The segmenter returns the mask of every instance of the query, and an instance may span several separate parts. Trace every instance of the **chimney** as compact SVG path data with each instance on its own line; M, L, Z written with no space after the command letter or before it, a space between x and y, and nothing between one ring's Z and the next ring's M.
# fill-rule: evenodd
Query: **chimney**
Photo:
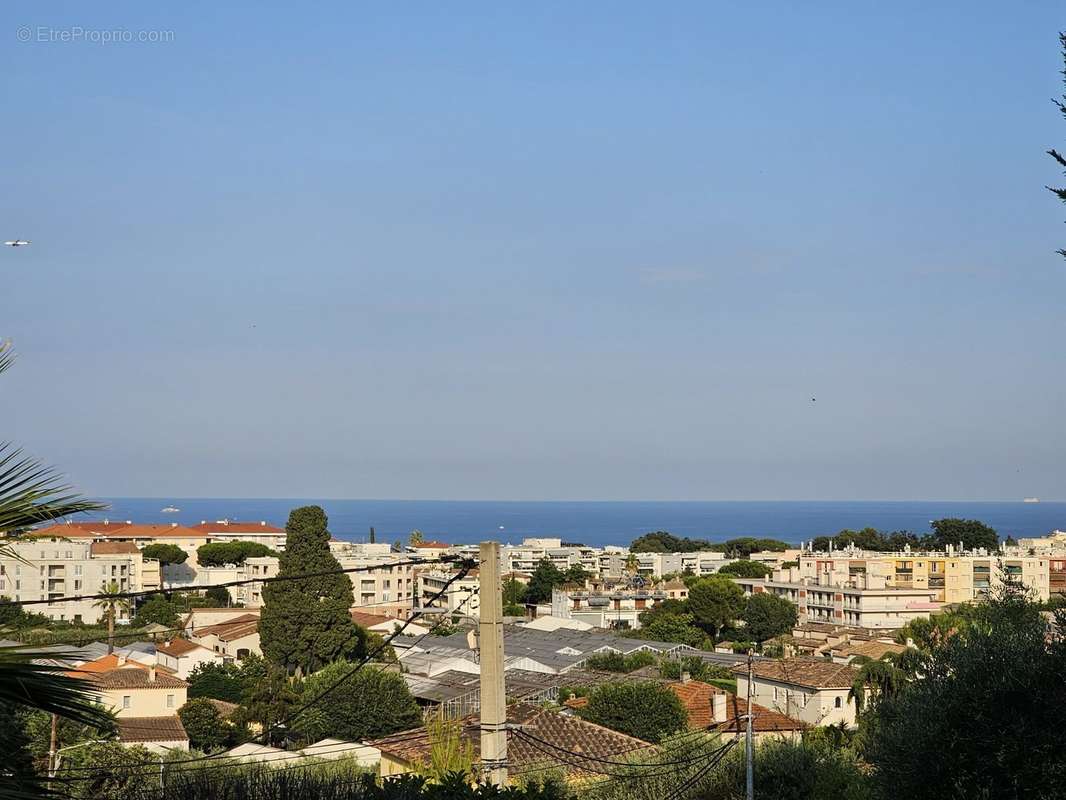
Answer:
M125 653L119 653L117 656L117 666L121 667L125 665L127 660Z
M687 671L682 671L680 674L680 682L683 684L687 684L691 679L691 674Z
M721 723L726 721L727 706L726 695L724 692L715 692L712 696L711 702L712 706L712 720L716 723Z
M155 682L156 678L156 664L151 664L148 668L148 678L150 682Z

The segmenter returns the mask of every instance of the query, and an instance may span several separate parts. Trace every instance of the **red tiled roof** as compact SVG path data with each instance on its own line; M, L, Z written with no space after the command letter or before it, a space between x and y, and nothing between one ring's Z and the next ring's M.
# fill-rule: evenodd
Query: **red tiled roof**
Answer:
M214 522L203 521L190 527L195 530L203 532L256 533L285 534L286 530L269 524L264 521L242 521L223 520Z
M752 704L754 709L753 720L753 732L758 733L764 733L802 731L812 727L807 723L790 717L757 704ZM747 701L739 698L731 693L727 693L726 710L728 723L723 726L717 726L716 730L724 734L729 733L740 733L746 730Z
M124 554L138 554L140 551L134 543L130 541L98 541L90 543L90 555L95 556L101 555Z
M422 542L412 545L415 548L438 549L442 549L451 547L450 544L439 541L433 540L434 541Z
M521 703L507 707L508 722L520 725L532 735L570 752L597 758L617 758L621 755L651 748L647 742L611 730L573 716L567 716L528 704ZM423 727L403 732L368 743L389 755L409 763L428 761L431 748L430 734ZM540 744L536 746L521 737L510 736L507 747L511 775L535 771L549 763L555 764L555 760L545 755ZM478 716L474 715L462 720L461 736L472 745L476 757L480 756L480 734ZM569 766L568 771L572 773L582 773L580 768Z
M188 683L163 670L157 670L153 681L147 668L130 668L126 667L80 676L97 687L103 689L160 689L183 688L188 687ZM78 675L76 671L68 674Z
M756 678L817 689L831 688L838 689L852 687L857 672L856 668L849 665L840 665L824 659L798 657L778 660L756 661L752 667ZM747 675L747 666L738 666L733 669L734 674Z
M121 663L118 655L110 654L85 663L81 665L75 670L69 673L75 677L80 677L82 673L101 673L120 668L130 668L147 669L147 666L133 660L127 660Z
M197 638L207 635L214 635L223 641L233 641L258 632L259 615L246 614L227 621L199 628L192 635Z
M156 647L157 651L176 658L184 655L198 649L207 649L200 645L183 638L177 638Z
M238 704L233 703L213 698L208 698L209 702L216 708L223 719L227 719L239 708Z
M712 699L715 694L725 694L724 691L710 684L694 680L684 682L677 682L667 685L678 697L687 711L690 728L707 729L714 721L713 716Z
M350 609L351 620L362 627L368 627L390 621L390 619L399 623L401 621L388 617L383 614L376 614L354 609Z
M53 525L33 532L33 538L52 537L74 539L87 539L98 538L109 540L156 538L202 538L205 534L187 527L174 524L160 524L104 523L72 523L54 524Z
M116 721L119 738L122 743L188 741L188 736L179 718L175 715L162 717L118 717Z

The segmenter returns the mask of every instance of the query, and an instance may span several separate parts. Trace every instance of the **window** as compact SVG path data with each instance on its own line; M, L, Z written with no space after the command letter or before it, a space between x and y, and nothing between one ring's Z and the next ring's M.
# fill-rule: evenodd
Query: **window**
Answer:
M838 696L835 699L835 708L839 709L842 708L842 698Z
M166 697L166 708L173 708L175 701L175 696L172 694L168 694Z
M131 706L131 696L125 695L122 699L122 709L129 709Z
M776 687L773 687L773 697L774 701L778 701L778 687L774 686Z
M80 565L75 565L74 568L74 575L79 577L82 573L82 566Z

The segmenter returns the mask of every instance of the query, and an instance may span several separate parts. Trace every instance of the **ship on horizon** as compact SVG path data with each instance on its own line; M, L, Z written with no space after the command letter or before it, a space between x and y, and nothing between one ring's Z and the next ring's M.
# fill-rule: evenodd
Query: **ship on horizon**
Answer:
M1024 497L1022 503L1039 503L1040 501L1038 497Z
M161 513L176 513L180 512L180 508L172 506L167 506L161 509Z

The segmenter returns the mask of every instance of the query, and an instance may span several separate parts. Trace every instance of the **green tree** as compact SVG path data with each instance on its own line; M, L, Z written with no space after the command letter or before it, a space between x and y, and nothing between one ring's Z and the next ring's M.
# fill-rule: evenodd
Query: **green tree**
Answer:
M188 558L188 553L177 545L166 543L154 543L146 546L140 551L145 558L160 561L161 566L166 566L174 564L183 564Z
M463 726L459 721L436 718L429 721L425 724L430 744L430 754L428 763L417 764L417 772L437 782L444 781L448 776L459 774L465 776L469 780L477 777L475 767L476 759L473 742L463 736Z
M949 545L956 546L961 542L963 547L968 550L983 548L994 551L998 546L998 535L994 529L976 520L966 520L955 518L946 518L932 522L932 544L940 550Z
M191 672L187 680L189 684L188 698L212 698L229 702L240 703L248 683L242 679L241 668L232 663L200 662Z
M642 623L642 627L634 631L626 632L627 636L655 641L685 644L700 649L710 649L712 643L705 632L695 625L694 617L688 613L678 614L660 614L653 617L646 623Z
M229 608L232 604L232 598L229 592L225 587L217 586L212 586L205 591L205 596L216 608Z
M525 584L513 578L503 582L503 603L506 605L523 605L526 600L527 590Z
M567 583L577 583L583 586L590 575L580 564L573 564L568 567L564 574L564 581Z
M234 566L243 564L250 557L279 557L278 553L260 542L236 541L231 542L217 542L201 545L197 550L197 559L200 565L206 567Z
M1063 168L1066 175L1066 157L1053 148L1047 151L1047 152L1055 161L1059 167ZM1066 187L1055 188L1048 186L1047 188L1064 203L1066 203ZM1064 119L1066 119L1066 93L1064 93L1061 100L1053 100ZM1059 33L1060 45L1062 49L1064 65L1066 65L1066 33ZM1066 259L1066 248L1056 251ZM1063 75L1066 76L1066 69L1063 69Z
M974 609L972 619L931 648L920 668L920 678L903 684L894 694L882 697L861 720L866 759L871 763L879 798L959 798L980 797L1009 799L1062 797L1062 775L1066 773L1066 752L1061 745L1061 712L1066 702L1066 641L1049 635L1047 622L1017 587L1008 586ZM1066 624L1066 617L1058 613L1057 625Z
M145 603L138 608L133 623L137 627L144 627L152 623L172 628L178 623L178 614L175 605L162 594L157 594L151 596Z
M772 574L772 570L764 564L758 562L747 560L739 560L726 564L719 569L717 574L745 578L762 578L767 577Z
M625 734L651 742L657 742L687 726L688 721L687 712L675 693L661 683L646 683L606 684L599 687L590 694L588 704L579 710L580 717Z
M424 536L421 530L416 529L411 531L408 538L409 545L413 546L424 543Z
M119 611L128 614L131 608L130 600L122 596L123 591L115 580L102 585L98 593L105 596L93 601L93 607L103 610L107 621L108 639L108 654L113 654L114 648L116 615Z
M178 710L178 715L189 738L191 746L206 752L212 752L221 748L228 738L228 729L217 707L208 698L201 697L191 699Z
M306 506L292 510L287 525L286 549L280 556L279 578L333 572L299 580L283 580L266 583L263 589L263 607L259 627L262 651L267 658L290 672L309 674L336 660L348 658L359 659L365 655L365 637L351 619L349 611L354 599L351 581L329 549L326 513L319 506Z
M760 643L777 636L788 633L795 627L798 621L798 608L787 599L766 593L755 593L748 598L741 616L745 623L744 633L751 639Z
M530 579L526 592L526 602L532 604L550 601L553 589L565 583L565 575L546 557L539 562Z
M308 742L328 737L359 741L383 736L399 731L418 727L422 721L421 711L401 675L370 666L355 670L352 664L342 661L333 663L312 675L304 682L302 700L307 706L307 710L299 715L293 723L297 731ZM314 701L328 689L328 699Z
M267 742L275 745L284 743L288 731L275 726L290 716L300 700L299 684L294 684L283 668L270 665L265 675L245 686L242 698L242 708L235 721L239 723L257 723L266 733Z
M697 624L713 636L723 627L730 624L739 617L745 606L745 599L743 591L736 583L725 577L712 576L696 580L690 589L688 600L689 608Z
M80 800L123 800L132 796L145 796L153 786L158 794L158 771L145 769L144 764L158 764L159 756L141 746L125 747L115 742L105 742L71 750L63 755L63 762L56 776L60 784L69 786L71 796Z

